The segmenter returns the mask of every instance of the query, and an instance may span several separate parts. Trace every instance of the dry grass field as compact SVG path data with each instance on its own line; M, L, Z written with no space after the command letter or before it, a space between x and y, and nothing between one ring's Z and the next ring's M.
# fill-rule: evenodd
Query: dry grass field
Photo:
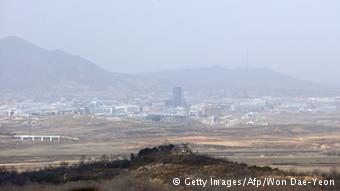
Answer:
M120 120L113 118L98 118L86 116L62 116L40 117L34 126L25 124L21 121L2 121L0 127L0 165L9 168L15 168L19 170L36 169L49 165L56 166L62 161L67 161L71 163L81 160L92 160L99 159L104 154L113 158L128 157L129 153L136 152L144 147L158 145L168 142L175 143L191 143L195 152L203 153L212 156L252 164L277 167L288 170L292 169L304 171L328 171L340 165L340 115L292 114L260 114L269 121L270 126L250 126L224 127L217 125L211 126L202 124L198 122L189 120L184 122L153 122L141 120ZM42 135L58 135L68 137L78 137L79 141L63 139L59 142L55 141L37 141L14 139L13 134Z
M130 159L118 160L112 160L108 158L92 162L86 162L70 165L63 165L53 168L46 168L38 171L18 173L14 171L0 171L0 191L4 190L9 191L26 190L43 191L47 190L52 191L115 191L119 190L148 191L158 191L162 190L167 191L173 190L178 191L198 191L202 190L209 191L223 190L246 191L264 190L279 191L285 190L296 191L312 191L339 190L338 182L340 178L339 174L311 175L304 173L288 172L268 167L249 166L242 163L238 163L222 159L218 159L203 155L192 153L190 145L184 144L178 145L166 144L156 147L142 149ZM299 185L288 183L292 177L301 181L312 181L315 179L325 182L333 181L333 184L311 185L297 186ZM280 181L287 181L286 183L266 184L267 183L254 185L253 179L265 181L266 178L276 179ZM216 181L228 181L224 184L216 183ZM204 185L194 180L206 181ZM188 178L196 183L187 183ZM176 183L171 180L177 180L181 181Z

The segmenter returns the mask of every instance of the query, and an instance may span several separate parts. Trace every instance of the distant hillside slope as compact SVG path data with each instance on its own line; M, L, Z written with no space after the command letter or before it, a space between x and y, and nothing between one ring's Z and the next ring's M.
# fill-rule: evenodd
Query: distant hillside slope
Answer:
M83 91L91 92L98 91L114 92L124 95L129 95L133 92L138 95L142 92L147 93L153 91L170 91L173 86L183 86L186 90L193 89L224 89L232 91L271 91L275 92L284 91L315 92L326 92L327 89L315 84L293 78L284 74L261 68L257 68L230 70L220 67L215 66L206 68L181 70L129 75L125 74L112 73L81 57L67 53L61 50L54 50L50 51L36 46L26 41L16 37L8 37L0 40L0 92L14 92L17 94L24 92L46 92L59 93Z
M40 48L21 39L16 37L8 37L0 40L0 87L3 89L19 89L23 90L32 89L64 89L73 88L77 89L92 88L96 89L124 85L124 81L121 80L119 76L112 75L112 73L101 68L87 60L77 56L69 54L60 50L56 50L50 51Z
M198 69L190 69L178 71L166 71L146 74L166 83L173 85L178 85L197 89L202 88L219 88L235 90L258 90L256 91L265 90L270 90L274 91L285 90L283 91L289 90L293 91L297 90L302 91L316 91L325 90L327 89L317 84L312 83L291 77L287 75L267 69L261 68L238 69L230 70L216 66Z

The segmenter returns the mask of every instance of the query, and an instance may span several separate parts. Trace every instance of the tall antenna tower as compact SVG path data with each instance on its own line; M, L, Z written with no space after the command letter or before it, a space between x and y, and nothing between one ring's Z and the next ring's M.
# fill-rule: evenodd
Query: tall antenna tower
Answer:
M249 44L247 39L246 44L246 59L245 68L248 69L249 67Z

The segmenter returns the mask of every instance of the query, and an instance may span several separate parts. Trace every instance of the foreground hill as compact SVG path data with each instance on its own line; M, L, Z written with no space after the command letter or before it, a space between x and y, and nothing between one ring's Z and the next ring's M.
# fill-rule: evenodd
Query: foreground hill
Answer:
M282 190L301 191L317 191L335 189L339 187L313 186L309 185L305 186L275 186L257 187L253 185L243 186L232 186L228 187L224 185L216 186L211 186L193 185L189 186L184 183L186 178L193 180L199 179L204 180L210 180L210 178L217 180L243 180L246 178L255 178L260 179L272 177L283 180L293 177L303 180L309 180L312 178L326 179L328 177L314 177L292 173L288 173L280 170L267 167L248 166L244 164L240 164L220 159L216 159L205 156L194 154L190 151L190 145L179 145L175 146L170 144L152 148L147 148L140 151L137 155L131 154L131 159L119 160L110 160L109 157L103 156L101 161L91 162L85 163L80 161L79 165L68 166L65 162L58 168L49 168L40 171L19 173L4 170L0 172L0 190L12 191L19 190L33 190L37 191L44 190L57 191L62 190L79 191L126 190L144 191L197 190L229 190L248 191L265 190L278 191ZM179 178L181 182L178 186L173 183L174 178ZM335 175L329 179L336 179L338 184L340 177Z

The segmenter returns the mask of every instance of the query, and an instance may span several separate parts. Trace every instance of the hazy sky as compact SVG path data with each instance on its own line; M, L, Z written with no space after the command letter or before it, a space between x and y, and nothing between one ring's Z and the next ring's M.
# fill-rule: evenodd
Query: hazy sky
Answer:
M340 83L340 0L334 0L105 0L96 1L90 0L0 0L0 38L12 35L25 39L41 47L49 49L62 49L68 52L79 55L115 72L141 72L190 68L218 65L233 68L245 67L246 59L246 45L248 40L249 48L249 67L266 67L301 78L316 81L325 82Z

